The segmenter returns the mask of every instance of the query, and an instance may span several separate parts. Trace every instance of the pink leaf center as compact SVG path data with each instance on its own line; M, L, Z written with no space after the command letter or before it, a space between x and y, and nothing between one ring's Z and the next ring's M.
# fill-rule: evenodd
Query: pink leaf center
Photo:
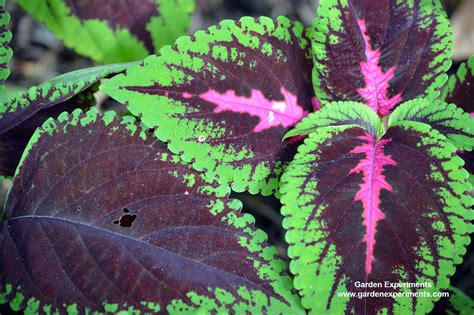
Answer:
M366 101L367 105L373 109L381 115L388 115L397 104L403 100L400 93L388 98L389 81L394 78L394 73L396 69L396 66L391 67L384 73L379 64L381 54L379 49L375 50L371 49L369 36L368 35L366 25L364 20L359 20L358 22L365 44L365 48L366 62L362 61L360 63L361 71L363 75L366 87L357 89L357 91Z
M229 90L223 94L211 89L197 96L200 98L216 105L214 112L219 113L225 111L229 111L248 114L259 117L260 121L253 129L254 132L260 132L275 126L292 127L308 114L297 101L297 97L289 92L283 87L281 87L281 92L284 96L284 100L280 101L269 100L258 90L252 89L250 97L237 96L233 90ZM184 98L190 98L194 95L187 93L183 93Z
M388 139L377 141L367 132L366 135L359 138L367 143L353 149L350 153L358 154L362 153L366 155L355 168L352 169L350 173L362 173L364 182L360 185L360 189L355 196L354 201L361 201L363 206L363 223L366 228L364 240L366 243L366 252L365 269L367 276L371 271L374 258L374 251L376 230L378 221L386 218L380 208L380 193L382 189L392 191L391 185L387 183L383 174L384 166L389 165L396 165L396 163L390 156L386 156L383 151L383 146L392 141Z

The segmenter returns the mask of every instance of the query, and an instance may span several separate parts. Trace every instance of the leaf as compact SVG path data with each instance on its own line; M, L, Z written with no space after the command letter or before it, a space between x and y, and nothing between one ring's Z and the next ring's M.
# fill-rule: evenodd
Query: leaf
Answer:
M433 128L448 138L450 142L454 144L459 150L472 150L474 147L474 118L470 114L465 112L454 104L450 104L440 101L428 99L415 99L404 103L397 108L389 118L389 125L392 126L403 121L416 121L428 124Z
M474 301L460 290L452 286L446 291L450 294L450 296L441 298L436 304L434 310L430 314L436 315L434 314L452 315L456 314L461 315L472 315L474 312Z
M194 37L181 37L173 47L164 47L158 56L150 56L145 60L144 65L131 68L125 74L112 79L100 88L121 103L128 104L129 112L140 117L149 128L156 128L155 135L161 140L169 142L168 148L174 153L180 154L185 161L192 161L195 169L204 170L212 177L217 176L221 182L231 182L233 190L240 192L247 190L253 193L270 194L277 189L279 177L285 165L292 157L296 146L280 142L284 134L312 109L311 76L311 64L309 44L304 35L305 29L300 23L293 23L283 17L273 20L264 17L257 19L246 17L237 22L227 20L205 31L198 31Z
M11 58L13 53L11 49L8 45L12 37L11 32L7 28L10 18L9 14L5 11L4 6L5 4L5 0L0 0L0 92L4 90L4 81L9 77L10 71L7 65Z
M474 185L474 151L466 151L462 152L459 152L459 155L465 162L464 168L471 174L470 178L470 182Z
M7 99L2 105L0 102L0 176L13 176L24 149L35 129L50 117L57 117L62 111L71 111L76 108L86 108L94 105L95 101L91 93L95 89L91 88L103 78L115 73L119 73L134 63L120 64L96 67L74 71L57 77L38 86L30 88L26 93L20 93L15 97Z
M442 99L450 103L454 103L468 112L474 115L474 56L471 56L466 63L462 63L459 67L456 73L450 76L448 81L446 85L443 90Z
M445 72L449 69L453 36L446 14L438 0L391 1L387 0L329 0L321 2L318 12L318 18L314 21L313 49L315 66L313 72L316 95L323 105L328 102L340 100L364 102L381 115L388 115L400 102L424 95L432 94L443 85L447 78Z
M22 86L12 85L6 84L4 90L0 92L0 98L1 102L4 102L9 99L14 97L21 92L25 92L27 89Z
M425 296L442 290L449 286L449 278L455 271L455 265L460 263L474 228L469 222L474 216L470 208L474 203L467 180L468 176L454 147L439 133L424 123L404 122L390 128L380 140L359 126L350 125L320 128L309 135L282 177L282 213L285 217L283 225L287 230L286 239L289 243L290 269L295 276L294 282L302 297L302 305L314 314L413 314L422 314L431 311L435 298ZM424 287L387 287L386 282L390 284L407 283L422 283ZM406 293L418 294L423 297L401 295ZM360 287L372 283L379 287ZM401 294L395 297L380 294Z
M41 1L17 0L20 6L49 28L54 33L65 42L67 46L75 49L78 53L103 63L113 63L140 60L165 45L172 44L178 37L186 34L191 21L191 14L194 9L194 0L142 0L138 2L133 0L51 0Z
M460 65L456 73L450 76L448 81L442 92L442 99L448 102L452 102L462 108L467 112L474 116L474 101L473 103L474 95L474 56L471 56L467 62ZM471 182L474 184L474 161L474 151L464 152L460 153L460 155L466 162L465 168L471 173Z
M298 123L295 128L291 130L285 135L284 139L297 136L305 136L313 132L316 132L316 129L324 127L329 127L349 125L359 126L365 129L374 135L379 135L383 134L383 127L380 123L380 118L375 112L362 103L350 102L344 102L341 101L329 103L321 109L311 114ZM378 130L374 129L375 126Z
M0 284L6 301L15 309L25 306L34 312L50 307L51 313L73 309L80 314L106 311L115 313L120 310L147 312L188 313L253 313L302 312L297 295L292 292L292 284L282 261L276 258L276 249L266 244L266 235L253 227L254 219L250 215L240 213L241 202L227 198L231 189L208 181L205 177L182 163L179 158L168 153L162 143L154 139L130 117L120 119L109 113L100 119L94 110L84 114L76 109L71 115L61 114L57 122L49 119L33 136L6 203L7 220L1 225L0 240Z

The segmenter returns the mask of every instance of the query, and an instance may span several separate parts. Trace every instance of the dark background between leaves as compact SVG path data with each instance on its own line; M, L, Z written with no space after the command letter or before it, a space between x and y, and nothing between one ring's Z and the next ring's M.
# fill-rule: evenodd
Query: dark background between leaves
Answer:
M78 55L72 50L67 48L52 34L30 16L24 13L18 6L7 0L6 7L11 16L10 28L13 33L13 39L11 43L14 55L10 64L11 74L7 82L7 91L0 95L0 100L5 99L10 93L24 90L31 86L48 80L62 73L86 67L95 66L92 61ZM193 23L190 33L200 29L204 29L224 19L237 19L243 16L264 16L276 17L280 15L284 15L292 19L302 21L307 27L315 16L318 0L197 0L197 9L193 16ZM233 193L232 196L241 199L244 204L244 211L256 216L257 226L265 231L269 237L269 242L277 247L280 257L289 262L286 253L287 245L284 239L284 231L281 225L282 217L279 212L280 204L276 198ZM444 0L443 3L452 20L456 35L454 57L456 66L474 52L474 23L470 16L474 13L474 0ZM457 271L452 279L452 283L474 299L474 246L471 242L462 265L458 266ZM120 105L98 93L98 106L103 110L113 109L120 111L124 110ZM11 184L10 180L0 180L0 212L2 211L5 196ZM12 313L7 306L0 306L0 314L8 314Z

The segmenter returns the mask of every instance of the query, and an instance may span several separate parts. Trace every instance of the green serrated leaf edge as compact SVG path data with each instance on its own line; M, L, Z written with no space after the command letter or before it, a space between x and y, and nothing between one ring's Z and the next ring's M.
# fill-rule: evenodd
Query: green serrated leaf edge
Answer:
M442 132L455 147L460 150L470 150L474 149L474 118L468 113L454 104L449 104L439 100L423 99L420 98L408 101L402 104L390 115L388 125L392 126L402 121L420 121L428 123L434 128L438 125L454 129L456 132L446 134Z
M0 0L0 92L4 91L4 82L8 77L10 73L10 70L7 65L12 57L13 53L10 47L9 48L9 43L12 38L12 34L7 28L10 18L9 14L4 10L5 0Z
M474 314L474 300L468 296L458 288L452 286L446 291L450 293L449 300L454 309L455 313L448 311L446 315L455 315L453 314L462 315L470 315Z
M299 148L294 160L290 164L282 177L281 200L283 206L280 212L284 215L283 226L287 231L285 238L289 245L288 255L291 259L290 270L295 276L294 283L302 298L302 305L313 314L318 314L326 312L333 314L343 314L346 310L346 304L350 298L338 298L333 300L334 309L326 310L326 303L330 293L319 289L333 282L330 276L323 276L315 282L315 266L312 262L318 249L307 247L303 244L325 238L321 231L310 236L297 229L306 222L312 209L308 204L312 191L299 191L300 184L305 181L304 165L300 163L312 158L309 154L314 148L344 131L355 126L350 126L324 127L309 136ZM462 258L470 241L469 234L474 232L474 226L470 223L474 218L474 214L471 209L474 204L474 199L469 193L472 188L468 181L468 172L461 167L465 164L460 157L454 155L457 149L441 134L424 123L406 121L396 124L410 130L431 135L425 139L426 144L431 142L440 145L431 149L433 156L442 159L453 157L449 162L443 162L442 166L453 180L452 187L461 198L456 198L447 191L439 191L439 198L446 201L444 212L455 213L464 218L467 222L459 220L453 225L453 229L458 231L455 235L455 245L437 239L437 245L441 252L439 257L452 257L455 262L439 260L441 267L437 283L430 288L423 288L419 291L434 293L446 289L449 285L449 278L455 273L455 264L462 263ZM410 298L399 297L395 299L394 314L423 313L430 312L434 306L435 299L431 300L425 298L419 299L416 310L405 309L403 305L410 305ZM320 274L334 274L338 266L343 263L343 257L337 255L333 244L329 249L328 260L320 264ZM336 290L348 292L344 285L340 285ZM313 230L318 231L318 223L314 223Z
M113 74L121 72L133 65L137 65L137 62L108 65L89 68L78 70L61 75L39 85L29 88L27 92L20 92L15 96L8 99L4 102L0 104L0 120L9 113L15 112L21 108L29 106L39 97L48 98L49 102L53 103L65 95L69 95L61 101L67 100L78 94L88 87L97 82L101 79Z
M464 83L468 74L474 78L474 54L467 61L462 63L459 67L456 73L450 76L445 87L444 88L441 95L441 100L446 100L460 85ZM472 102L474 100L465 100ZM460 106L463 104L458 104L456 105Z

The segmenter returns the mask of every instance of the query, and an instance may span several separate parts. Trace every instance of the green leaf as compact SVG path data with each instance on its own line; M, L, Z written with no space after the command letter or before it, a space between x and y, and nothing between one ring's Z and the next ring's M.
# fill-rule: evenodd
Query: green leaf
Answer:
M304 136L316 131L317 128L325 127L351 125L359 126L370 132L373 136L378 137L383 133L383 126L380 122L380 118L376 113L376 112L362 103L350 102L351 101L345 102L340 101L329 103L319 110L306 117L284 136L284 139L296 136Z
M16 96L20 93L25 91L26 89L25 87L19 86L6 84L4 90L0 92L0 101L1 99L3 103L4 102L9 99Z
M10 60L12 56L12 51L8 45L12 37L11 32L7 28L8 23L10 18L8 13L4 10L5 0L0 0L0 92L4 90L4 86L3 82L9 77L10 71L7 65Z
M444 136L424 123L404 121L388 129L381 139L377 139L360 126L351 125L320 128L309 135L282 177L283 226L287 230L286 239L289 244L290 270L295 276L294 284L302 297L303 306L313 314L422 314L430 312L436 299L432 294L448 288L450 276L455 273L455 265L461 263L474 226L470 223L474 217L471 207L474 203L467 180L469 174L462 168L463 162L456 154L456 149ZM405 283L424 283L422 287L386 287L385 281L392 284ZM375 287L362 287L367 283L377 283ZM394 294L385 297L380 294Z
M21 6L65 42L66 46L73 48L79 53L101 63L114 63L141 60L151 53L156 52L164 45L172 44L178 37L186 34L191 21L191 14L195 8L194 0L142 0L138 2L133 0L103 0L99 1L87 0L44 0L40 1L22 0L17 0Z
M455 315L470 315L474 314L474 300L468 296L458 288L451 286L445 291L449 294L449 297L444 297L437 302L434 309L432 313L434 314Z
M257 18L245 17L238 21L227 20L204 31L199 31L192 37L181 37L174 46L163 47L158 56L149 56L141 66L130 68L124 75L120 75L100 86L103 91L121 103L126 104L133 115L140 117L147 126L155 128L155 134L160 140L168 142L168 149L188 162L192 162L195 169L204 171L211 177L216 177L222 182L231 183L233 190L238 192L247 191L268 195L278 190L279 178L285 166L292 158L296 149L296 144L281 141L284 134L312 110L314 100L311 87L311 67L310 46L303 26L280 16L275 20L265 17Z
M392 126L403 121L415 121L429 124L430 126L444 135L460 150L466 150L471 151L474 147L474 118L468 113L454 104L449 104L441 101L428 99L415 99L404 103L397 108L389 118L389 126Z

